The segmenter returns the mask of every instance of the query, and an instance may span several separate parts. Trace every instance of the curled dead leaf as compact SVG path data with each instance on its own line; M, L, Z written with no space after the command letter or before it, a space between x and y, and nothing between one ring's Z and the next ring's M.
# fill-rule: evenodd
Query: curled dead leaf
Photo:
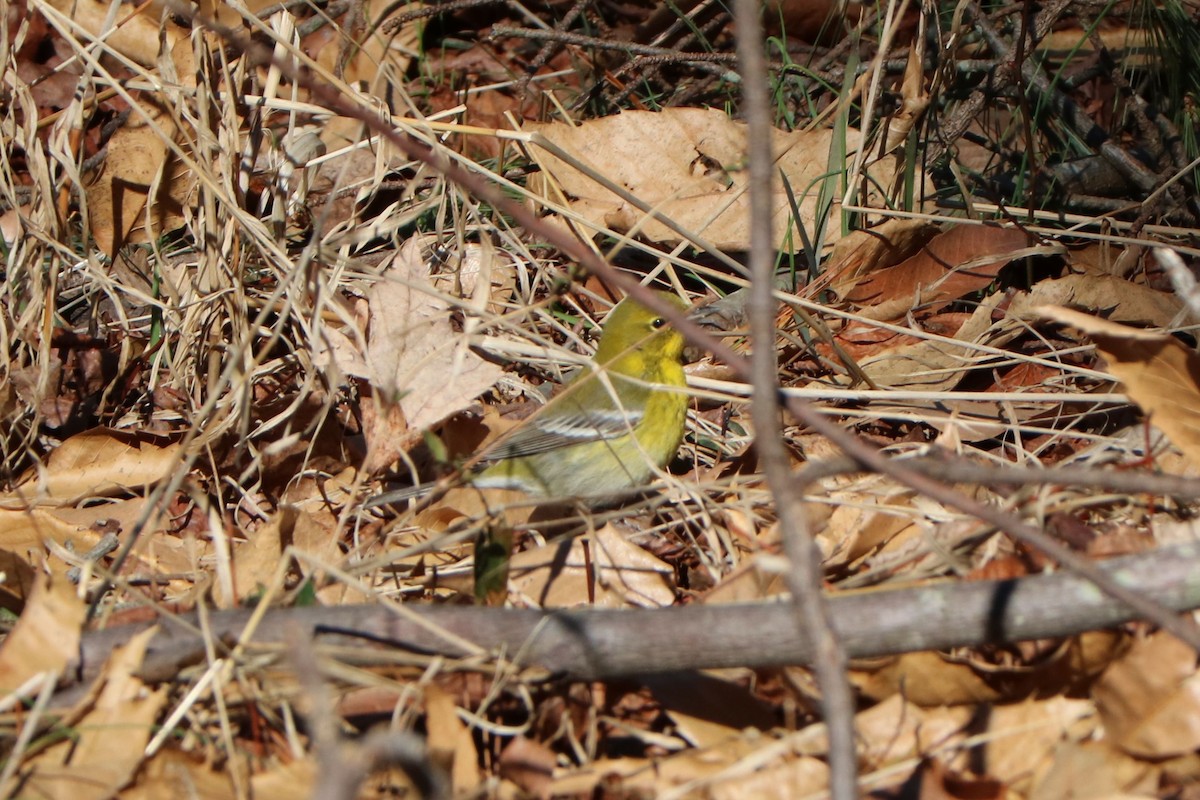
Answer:
M69 438L50 454L44 466L32 469L23 477L15 491L0 498L11 506L22 507L30 503L46 502L72 504L82 498L119 495L128 492L140 492L169 476L179 467L181 450L178 443L164 441L159 437L132 435L126 432L104 428L98 428Z
M1185 455L1194 466L1200 466L1200 356L1169 334L1126 326L1074 310L1057 306L1040 306L1031 310L1040 316L1078 328L1090 337L1107 363L1107 368L1121 383L1127 394Z
M525 128L538 134L536 155L544 172L530 181L530 189L551 207L564 194L571 209L595 226L622 232L634 232L655 242L680 242L681 235L611 190L608 185L619 186L693 235L703 238L719 249L743 250L749 247L749 204L745 125L716 109L670 108L660 112L630 111L576 125L556 123L529 123ZM800 219L794 221L788 192L780 181L773 184L773 240L777 249L800 250L803 239L794 227L801 224L811 241L820 238L817 225L839 216L838 198L834 196L831 212L818 221L821 188L838 185L829 178L831 153L843 152L851 159L862 138L857 130L847 130L845 143L835 142L836 132L828 130L772 132L777 171L787 182L798 207ZM877 185L889 185L890 177L874 165L868 170ZM841 237L839 225L829 225L823 234L826 245Z
M994 281L1002 268L1027 252L1031 238L1024 231L1015 228L969 225L958 225L931 239L922 249L899 264L878 271L852 288L843 285L841 289L848 300L860 307L863 317L882 320L899 318L918 306L926 310L935 311L951 301L986 288Z

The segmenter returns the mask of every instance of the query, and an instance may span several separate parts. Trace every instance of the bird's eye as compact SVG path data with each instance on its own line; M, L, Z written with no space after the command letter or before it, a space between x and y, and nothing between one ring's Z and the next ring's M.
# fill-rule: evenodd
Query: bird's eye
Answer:
M652 320L651 325L654 329L658 329L663 327L666 323L666 319L659 317Z

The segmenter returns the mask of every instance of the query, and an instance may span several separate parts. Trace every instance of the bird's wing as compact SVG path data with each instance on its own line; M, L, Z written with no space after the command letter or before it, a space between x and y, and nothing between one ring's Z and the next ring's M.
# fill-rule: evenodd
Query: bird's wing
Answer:
M641 411L625 411L613 408L557 414L540 414L531 419L526 425L488 451L483 457L483 463L493 463L504 459L517 458L551 451L564 447L611 439L629 434L642 418Z

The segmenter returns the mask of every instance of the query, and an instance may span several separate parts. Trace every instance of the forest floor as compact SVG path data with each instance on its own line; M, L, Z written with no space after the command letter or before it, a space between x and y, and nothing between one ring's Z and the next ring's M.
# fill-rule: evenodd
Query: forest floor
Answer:
M0 112L0 340L0 572L5 639L0 649L0 795L23 797L822 797L832 762L810 636L787 597L796 542L816 541L832 623L848 651L858 783L864 796L929 798L1200 797L1200 633L1178 611L1200 607L1196 518L1200 496L1199 237L1200 8L1190 1L848 4L771 0L765 12L775 183L751 187L736 23L723 3L322 0L244 4L14 0L5 5ZM601 505L545 504L462 485L466 460L536 410L591 355L604 315L624 293L620 276L678 294L737 355L773 346L779 383L797 412L780 411L806 531L783 525L756 450L747 371L689 333L687 434L679 454L645 492ZM750 196L769 193L778 308L774 343L749 338ZM436 479L430 497L372 507L379 491ZM844 457L840 430L885 458Z

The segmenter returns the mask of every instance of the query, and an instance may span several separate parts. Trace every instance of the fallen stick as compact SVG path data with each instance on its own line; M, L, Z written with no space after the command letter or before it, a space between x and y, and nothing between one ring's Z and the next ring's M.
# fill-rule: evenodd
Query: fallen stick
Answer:
M514 609L450 605L406 604L407 616L381 605L274 609L267 612L251 639L255 646L282 646L289 637L308 636L317 645L339 646L339 653L379 654L378 648L397 648L418 654L457 658L481 652L545 670L548 675L585 681L693 669L736 667L763 668L810 663L813 648L794 623L792 605L781 602L756 603L617 610L578 609L556 610ZM902 589L833 594L829 601L835 629L852 658L1066 636L1136 620L1136 613L1099 591L1089 580L1065 572L998 581L947 582ZM154 623L160 627L149 646L141 672L146 681L170 681L182 668L205 659L205 642L194 615L87 632L64 685L92 682L113 648ZM1185 543L1100 563L1101 568L1122 584L1177 612L1200 608L1200 543ZM209 612L206 624L211 636L228 648L238 640L252 610Z

